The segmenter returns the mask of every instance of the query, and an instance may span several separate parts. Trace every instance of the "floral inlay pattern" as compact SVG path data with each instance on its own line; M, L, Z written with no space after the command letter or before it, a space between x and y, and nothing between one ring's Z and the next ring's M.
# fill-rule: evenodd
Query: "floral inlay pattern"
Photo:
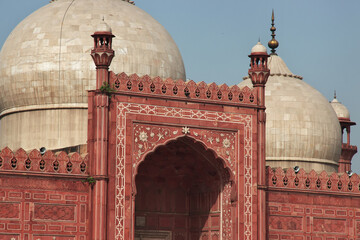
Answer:
M193 138L204 143L209 142L218 155L225 160L227 165L235 175L235 140L236 132L230 132L218 131L203 129L197 129L193 128L191 132L189 127L182 127L162 126L139 124L134 124L134 157L135 161L133 164L134 169L146 154L151 151L160 144L164 144L167 140L172 140L185 135Z

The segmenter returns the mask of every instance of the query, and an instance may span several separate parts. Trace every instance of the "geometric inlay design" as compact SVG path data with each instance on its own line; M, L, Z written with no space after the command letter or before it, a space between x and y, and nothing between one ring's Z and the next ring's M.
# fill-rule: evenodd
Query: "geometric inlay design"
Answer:
M34 219L48 220L59 221L59 220L64 221L75 221L75 205L68 205L48 204L41 204L35 203L34 210Z
M0 205L0 218L7 219L16 219L20 218L20 205L19 203L15 203L1 202Z

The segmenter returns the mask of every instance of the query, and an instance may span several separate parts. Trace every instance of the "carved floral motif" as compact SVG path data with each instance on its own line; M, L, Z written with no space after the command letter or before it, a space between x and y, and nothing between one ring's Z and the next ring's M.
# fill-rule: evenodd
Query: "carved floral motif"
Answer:
M223 158L230 169L235 175L235 142L236 133L232 132L225 132L202 129L192 129L192 133L190 133L190 128L186 127L180 127L160 126L154 125L134 124L134 157L135 161L132 166L135 168L144 155L150 151L154 150L155 147L165 143L168 139L175 139L178 137L186 135L204 143L205 145L210 142L212 150L215 150L219 157Z

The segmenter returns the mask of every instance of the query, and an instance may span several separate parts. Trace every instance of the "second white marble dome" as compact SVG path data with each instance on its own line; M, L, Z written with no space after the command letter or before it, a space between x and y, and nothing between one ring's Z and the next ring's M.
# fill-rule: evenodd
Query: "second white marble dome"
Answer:
M270 75L265 88L265 101L267 117L266 120L266 157L267 165L274 167L291 168L298 166L307 170L314 169L318 171L324 170L329 171L337 171L339 158L341 153L341 133L339 121L334 111L326 98L318 91L302 80L300 76L294 75L288 68L282 59L276 55L271 55L268 60L268 64L270 71ZM239 84L239 87L247 86L252 87L250 79L247 76L244 81Z

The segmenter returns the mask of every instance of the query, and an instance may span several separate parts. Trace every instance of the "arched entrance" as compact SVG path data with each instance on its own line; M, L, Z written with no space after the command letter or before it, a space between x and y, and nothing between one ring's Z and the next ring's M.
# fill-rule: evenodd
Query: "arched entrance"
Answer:
M153 152L147 155L142 163L139 165L135 181L137 193L135 199L135 239L147 240L164 239L186 240L213 239L213 240L220 239L222 223L222 194L225 184L229 182L230 175L228 170L224 168L221 159L215 157L215 154L210 150L206 150L202 144L188 137L182 137L159 147Z

